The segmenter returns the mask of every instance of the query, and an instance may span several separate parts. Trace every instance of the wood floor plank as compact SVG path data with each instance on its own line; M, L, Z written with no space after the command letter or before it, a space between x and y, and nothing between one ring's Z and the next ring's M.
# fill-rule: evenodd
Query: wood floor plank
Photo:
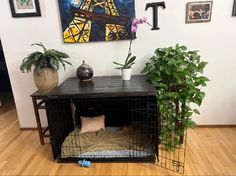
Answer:
M57 163L52 160L52 154L50 144L48 143L42 146L39 141L38 132L36 131L20 131L15 108L0 115L0 175L53 175L80 175L97 176L101 175L108 176L129 175L130 176L135 175L139 176L144 175L180 175L173 172L159 167L152 163L93 163L92 167L88 168L84 168L74 163ZM192 129L188 130L188 134L186 158L185 175L236 175L236 128L205 128L201 127L201 128Z

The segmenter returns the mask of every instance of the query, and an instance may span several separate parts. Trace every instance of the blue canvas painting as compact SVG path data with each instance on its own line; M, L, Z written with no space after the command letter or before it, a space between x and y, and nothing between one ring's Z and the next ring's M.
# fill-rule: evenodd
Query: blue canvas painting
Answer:
M63 38L65 43L80 43L96 41L102 41L123 40L131 38L131 21L135 16L134 0L58 0L61 18L61 21L63 33Z

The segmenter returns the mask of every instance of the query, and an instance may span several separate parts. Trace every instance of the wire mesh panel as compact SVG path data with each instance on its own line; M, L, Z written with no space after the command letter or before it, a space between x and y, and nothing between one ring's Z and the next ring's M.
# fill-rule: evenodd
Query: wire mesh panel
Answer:
M131 100L129 105L131 113L131 119L132 123L135 128L139 129L139 133L136 134L141 138L147 138L150 140L148 141L151 145L154 153L152 154L156 155L158 151L158 143L156 142L158 138L158 121L157 110L156 101L155 97L147 97L143 98L136 98ZM130 141L133 142L137 142L135 141Z
M184 104L180 106L179 102L177 102L170 105L174 107L175 111L176 112L172 112L173 116L169 116L164 113L166 112L160 112L159 133L159 143L158 160L157 164L162 167L176 172L183 173L184 173L185 158L186 148L187 132L187 128L183 122L184 120L188 121L188 118L185 118L181 117L181 112L184 105ZM168 100L166 100L167 102L168 104Z
M94 161L144 161L155 162L158 145L157 141L158 129L157 130L158 124L156 102L155 97L144 96L146 97L129 97L89 98L71 99L69 104L69 101L55 103L56 100L47 101L52 103L50 112L48 114L51 127L56 127L60 122L60 130L51 129L52 131L52 141L57 141L53 148L55 154L60 162L67 161L71 162L80 160L81 159L88 159ZM101 115L105 115L105 130L101 129L93 133L80 133L81 127L80 117L85 116L90 118L94 118ZM63 106L73 110L70 114L65 114ZM72 104L74 108L70 108ZM62 134L54 134L56 133L64 133Z
M46 101L47 111L47 117L49 129L51 137L50 138L53 155L54 159L56 159L60 155L61 149L60 147L64 140L71 130L73 130L74 126L72 117L70 99L49 99Z

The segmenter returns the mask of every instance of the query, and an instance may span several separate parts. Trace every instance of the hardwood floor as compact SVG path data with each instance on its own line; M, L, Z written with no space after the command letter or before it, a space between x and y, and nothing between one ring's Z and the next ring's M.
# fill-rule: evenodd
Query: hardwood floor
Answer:
M0 175L96 175L94 176L103 175L109 176L114 175L180 175L161 168L153 164L147 163L95 163L89 168L82 168L78 165L74 164L67 164L55 163L52 159L51 149L49 143L45 145L40 145L39 139L37 131L20 131L15 109L13 109L0 115ZM186 159L185 175L236 175L236 128L196 128L196 129L188 131L188 137Z

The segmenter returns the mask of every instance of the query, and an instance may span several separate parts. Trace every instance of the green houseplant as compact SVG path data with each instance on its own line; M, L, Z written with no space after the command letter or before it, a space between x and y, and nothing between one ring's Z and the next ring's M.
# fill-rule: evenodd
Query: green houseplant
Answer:
M116 63L118 62L112 62L117 65L119 66L115 68L118 69L120 69L122 72L122 79L125 80L130 80L131 74L131 69L132 65L136 62L134 62L136 58L136 56L132 56L132 53L130 52L125 60L124 64Z
M148 81L156 87L157 91L157 102L159 110L162 126L160 132L160 140L163 145L167 149L173 150L177 145L181 145L183 143L185 130L188 128L194 128L196 124L192 121L191 117L193 113L200 114L198 109L189 107L193 104L200 106L204 97L205 97L205 93L202 91L202 87L206 86L206 82L210 80L202 74L207 62L201 61L200 56L197 51L188 51L186 47L178 44L173 47L163 48L158 48L145 66L142 72L147 74Z
M35 45L40 47L44 50L42 52L40 51L36 51L30 54L25 58L24 58L20 67L20 69L23 73L28 72L26 73L31 72L31 69L34 68L33 75L35 83L37 88L41 90L48 90L53 88L57 86L58 84L58 73L57 71L59 68L60 63L64 68L65 70L65 65L68 64L68 65L72 65L72 64L64 59L69 58L69 55L65 53L58 51L54 49L48 49L41 43L35 43L31 45L33 46Z

